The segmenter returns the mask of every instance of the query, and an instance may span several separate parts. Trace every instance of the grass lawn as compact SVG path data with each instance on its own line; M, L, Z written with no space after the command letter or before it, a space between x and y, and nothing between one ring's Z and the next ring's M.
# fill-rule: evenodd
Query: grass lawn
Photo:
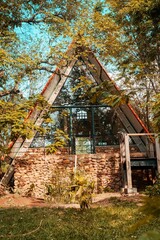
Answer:
M105 206L93 208L85 210L75 209L38 208L4 209L0 208L0 239L5 240L9 239L20 240L93 240L103 240L124 239L122 240L138 239L144 233L151 231L156 231L155 236L155 238L149 238L149 234L140 238L143 240L160 240L160 198L156 201L149 199L150 203L142 207L136 205L136 203L132 203L125 201L121 201L116 198L111 199L111 203Z

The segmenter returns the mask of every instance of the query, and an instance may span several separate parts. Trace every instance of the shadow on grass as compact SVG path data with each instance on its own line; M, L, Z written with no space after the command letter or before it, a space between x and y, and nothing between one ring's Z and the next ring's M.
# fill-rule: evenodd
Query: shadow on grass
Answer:
M146 213L142 211L142 207L139 207L134 203L124 201L114 198L110 199L111 204L105 207L99 207L91 209L83 210L78 209L48 208L14 209L0 209L0 239L3 240L11 239L18 240L64 240L104 240L113 239L118 240L123 239L138 239L141 235L149 230L154 230L158 223L159 219L157 215L153 216L152 222L146 222L140 225L136 224L146 218ZM159 227L158 230L160 232Z

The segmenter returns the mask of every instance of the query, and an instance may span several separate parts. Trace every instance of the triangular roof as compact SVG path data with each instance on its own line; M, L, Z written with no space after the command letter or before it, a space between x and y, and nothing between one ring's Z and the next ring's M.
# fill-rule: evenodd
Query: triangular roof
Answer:
M102 84L105 80L112 84L113 92L118 92L120 91L114 82L109 76L105 69L102 65L91 50L84 51L84 48L78 48L78 54L74 42L69 48L67 52L69 58L68 58L66 66L62 66L64 64L63 60L60 65L61 67L57 67L55 71L51 76L47 82L41 94L47 100L49 104L53 104L55 100L63 86L67 78L71 72L77 60L77 55L80 56L86 65L87 68L97 83L98 84ZM128 133L149 133L147 128L138 116L132 106L128 103L129 104L120 105L116 110L117 114L119 117L125 128ZM26 152L31 143L33 139L29 139L23 140L22 138L18 138L16 142L13 145L11 150L10 157L13 158L18 155ZM29 113L29 118L34 120L35 124L39 126L43 123L43 115L44 111L39 112L36 108ZM143 141L144 140L137 136L138 137L134 137L134 141L137 145L140 151L145 151L145 146Z

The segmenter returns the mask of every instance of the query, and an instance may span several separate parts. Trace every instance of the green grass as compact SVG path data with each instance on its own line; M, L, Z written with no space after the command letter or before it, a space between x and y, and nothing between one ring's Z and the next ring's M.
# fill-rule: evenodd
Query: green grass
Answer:
M71 209L36 208L26 209L0 209L0 239L5 240L9 239L20 240L105 240L124 239L122 240L138 239L144 233L156 230L155 236L160 235L160 212L153 211L154 203L151 211L146 211L146 208L137 207L136 204L125 202L117 201L113 199L112 204L105 207L92 208L87 210ZM151 240L154 238L149 238L145 237L146 240ZM160 238L155 237L154 240L159 240Z

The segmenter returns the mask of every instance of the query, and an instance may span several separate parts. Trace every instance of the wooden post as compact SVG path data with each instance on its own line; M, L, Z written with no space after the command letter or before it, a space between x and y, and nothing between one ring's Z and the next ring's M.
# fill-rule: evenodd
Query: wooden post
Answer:
M74 167L74 173L78 172L77 171L77 155L74 155L75 164Z
M10 165L7 171L3 177L1 181L1 183L3 186L7 186L14 173L14 166L12 165Z
M126 165L127 181L128 189L132 189L132 183L131 168L130 154L129 143L129 138L128 134L125 134L125 151L126 155L125 153L126 157Z
M157 169L159 175L160 173L160 140L158 136L156 136L155 139L156 152L157 162Z
M155 157L154 150L154 146L153 142L149 142L149 146L150 152L149 156L150 158L154 158Z
M146 134L146 153L148 158L154 158L155 157L154 154L154 144L151 140L151 138L150 140Z
M120 152L121 166L122 179L123 183L122 184L124 189L126 186L126 170L125 172L124 168L125 158L126 160L125 155L125 143L124 141L125 137L124 133L120 135Z
M124 163L125 161L125 134L122 134L120 140L120 153L121 163Z

